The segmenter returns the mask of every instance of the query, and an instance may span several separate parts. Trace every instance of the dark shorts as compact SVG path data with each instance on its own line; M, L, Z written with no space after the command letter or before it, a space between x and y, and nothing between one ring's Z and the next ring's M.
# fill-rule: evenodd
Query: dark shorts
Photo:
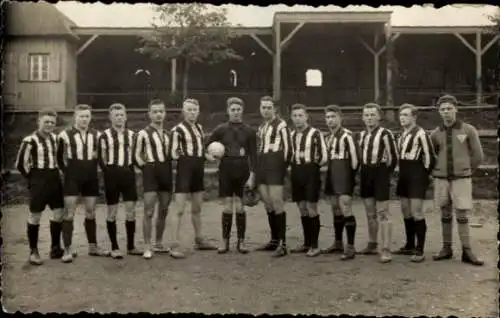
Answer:
M318 202L319 200L321 188L320 167L316 164L305 164L297 165L293 164L291 168L291 177L292 199L295 202Z
M173 181L172 174L172 165L171 161L163 163L146 163L142 170L143 174L143 186L144 192L172 192L172 185Z
M283 186L285 182L286 171L287 169L287 165L285 161L283 152L275 152L277 153L260 154L257 160L256 183L259 185L279 185Z
M324 194L332 196L347 195L352 196L353 194L355 183L355 171L352 170L349 160L330 160L328 164L328 168L325 180L325 189Z
M244 187L249 177L250 173L248 159L246 158L232 158L224 157L221 161L219 167L219 196L222 198L236 196L241 198L243 197Z
M200 192L204 191L204 168L205 160L204 158L188 157L182 157L177 160L175 191L177 193L193 193Z
M58 170L36 170L34 169L30 171L28 179L28 185L30 197L29 204L30 212L35 213L42 213L48 205L51 210L64 208L63 187L61 177Z
M377 201L386 201L390 199L390 178L391 174L389 168L384 164L379 165L362 165L360 170L360 196L363 198L373 198Z
M398 196L404 198L425 199L427 190L429 185L429 175L421 162L405 160L400 160L399 165L399 176L397 184L397 188L396 192Z
M132 202L137 201L137 192L135 170L131 167L107 166L103 171L105 191L105 196L107 205L114 205L118 204L121 195L124 202Z
M94 161L74 161L69 163L64 172L64 196L70 196L95 197L99 197L99 184L97 168L97 161L93 160Z

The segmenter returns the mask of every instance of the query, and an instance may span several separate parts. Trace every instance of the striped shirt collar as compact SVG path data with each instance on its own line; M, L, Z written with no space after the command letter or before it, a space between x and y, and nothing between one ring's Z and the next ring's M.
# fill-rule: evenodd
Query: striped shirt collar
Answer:
M51 133L43 135L39 130L37 130L32 134L35 135L40 139L44 140L45 139L49 139L53 136L52 135Z
M295 129L296 133L308 134L307 133L313 128L310 125L306 124L306 127L302 130Z
M157 131L158 133L165 132L165 129L163 128L159 129L155 127L151 124L149 124L148 127L150 130Z
M344 128L342 126L338 126L335 130L330 130L332 136L337 138L341 136L344 131Z
M365 128L365 132L368 134L375 134L379 131L378 130L382 128L382 127L383 126L379 125L377 126L373 129L371 131L367 128Z
M405 130L403 131L403 135L413 134L417 132L418 131L420 127L418 125L414 125L411 129L407 130Z

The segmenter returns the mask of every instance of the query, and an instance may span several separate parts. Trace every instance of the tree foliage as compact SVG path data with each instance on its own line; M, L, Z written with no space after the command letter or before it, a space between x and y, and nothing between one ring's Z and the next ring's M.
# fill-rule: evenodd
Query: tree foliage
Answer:
M243 59L230 46L231 40L237 36L227 18L227 9L220 7L215 7L200 3L192 3L186 4L179 3L175 4L166 4L153 7L158 16L152 24L153 28L152 32L142 37L141 46L138 51L153 58L168 61L175 59L182 65L183 91L183 97L187 95L189 71L191 64L202 63L214 64L229 59Z

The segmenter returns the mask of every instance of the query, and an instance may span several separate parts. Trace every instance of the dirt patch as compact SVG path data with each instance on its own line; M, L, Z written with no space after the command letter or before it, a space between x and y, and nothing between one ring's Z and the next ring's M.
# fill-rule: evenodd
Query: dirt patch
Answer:
M80 255L73 264L63 264L58 261L49 260L47 255L50 243L48 212L42 220L40 248L46 261L45 266L33 267L26 264L27 246L25 236L26 206L13 206L4 208L3 228L4 240L3 304L7 311L70 312L88 311L103 312L194 312L217 313L275 313L393 315L413 316L417 315L468 316L498 317L497 289L498 281L496 242L497 224L496 201L478 201L472 219L482 223L482 228L471 228L474 250L487 262L483 268L477 268L461 264L458 236L454 234L456 259L445 262L432 262L431 255L439 250L441 242L439 216L427 201L428 238L426 263L411 264L406 257L395 256L391 264L379 264L376 257L358 256L353 262L341 262L336 256L323 256L313 259L295 255L280 259L272 259L267 253L255 252L245 256L233 252L222 256L212 252L191 252L186 260L173 260L167 256L157 255L149 262L138 257L127 257L123 260L89 258L86 254L86 240L83 227L83 213L79 212L75 220L76 245ZM248 209L248 242L254 246L267 240L267 222L262 206ZM204 230L211 239L220 238L220 207L217 202L206 202L203 213ZM301 232L298 212L294 204L287 204L289 224L288 241L292 246L300 242ZM326 204L321 203L323 229L320 234L321 246L330 245L332 238L332 217ZM363 248L367 241L366 222L361 204L356 201L354 209L358 224L357 249ZM398 205L394 202L391 208L394 225L393 248L397 248L404 239L403 227ZM98 238L102 245L108 246L105 224L105 208L100 206L98 212ZM192 230L189 216L185 216L182 244L189 249L192 243ZM124 216L122 212L118 218L119 239L122 249L125 245ZM166 237L171 238L175 213L169 215ZM142 228L138 222L137 241L141 247Z

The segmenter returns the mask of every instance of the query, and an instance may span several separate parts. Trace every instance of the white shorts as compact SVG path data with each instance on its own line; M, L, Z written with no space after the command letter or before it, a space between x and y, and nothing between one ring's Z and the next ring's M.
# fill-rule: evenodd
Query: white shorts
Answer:
M473 209L472 188L472 178L463 178L452 180L434 178L434 199L435 207L438 208L451 204L454 209L469 210Z

